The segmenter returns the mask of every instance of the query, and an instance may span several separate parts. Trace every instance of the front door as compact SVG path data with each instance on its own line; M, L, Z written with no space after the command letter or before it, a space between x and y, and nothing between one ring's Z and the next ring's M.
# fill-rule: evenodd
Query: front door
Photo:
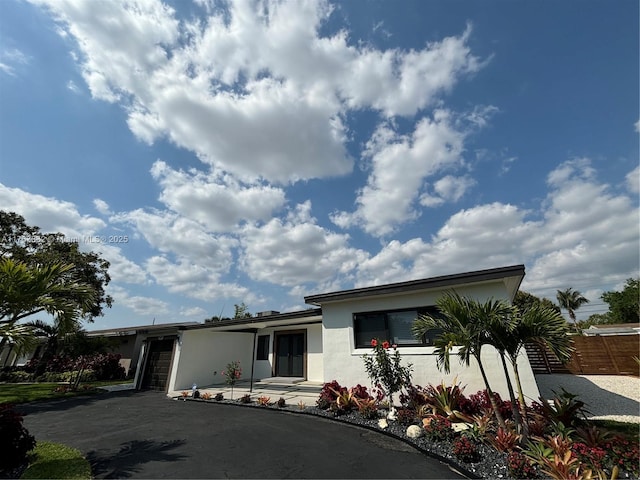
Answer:
M275 376L290 377L304 377L305 333L291 333L289 334L276 334L276 357Z

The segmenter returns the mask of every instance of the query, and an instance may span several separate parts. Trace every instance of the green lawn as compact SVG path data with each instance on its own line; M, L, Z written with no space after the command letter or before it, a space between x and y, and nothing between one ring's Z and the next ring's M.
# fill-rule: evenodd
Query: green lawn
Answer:
M95 394L101 392L94 387L124 383L127 381L103 381L101 382L93 382L80 385L80 390L76 392L59 393L54 391L61 384L55 383L44 383L18 384L12 383L0 384L0 404L6 403L19 404L38 400L42 400L71 397L79 395ZM85 389L89 387L90 385L92 389Z
M29 466L20 478L27 479L91 479L91 468L89 463L83 456L81 452L76 449L60 444L48 442L38 442L35 449L31 454L31 460Z

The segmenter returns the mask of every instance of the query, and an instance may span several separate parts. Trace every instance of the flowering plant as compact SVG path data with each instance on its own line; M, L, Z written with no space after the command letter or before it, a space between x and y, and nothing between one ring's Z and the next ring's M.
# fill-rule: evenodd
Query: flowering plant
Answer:
M393 405L393 394L401 390L403 386L409 386L411 382L412 365L402 366L400 355L395 344L391 345L387 340L381 342L375 338L371 340L371 345L374 351L372 355L366 354L362 356L367 374L374 385L381 385L384 389L389 401L391 408ZM389 351L389 347L393 348L393 355Z
M221 375L225 377L225 383L231 387L231 398L233 398L233 388L237 381L241 378L242 372L239 361L233 361L228 363L225 370L221 371Z

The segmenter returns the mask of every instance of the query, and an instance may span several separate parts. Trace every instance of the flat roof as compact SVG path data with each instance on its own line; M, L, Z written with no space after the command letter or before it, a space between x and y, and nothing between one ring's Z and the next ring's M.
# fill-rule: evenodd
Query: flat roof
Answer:
M475 283L484 282L512 277L514 281L509 286L515 295L525 274L525 266L521 264L509 266L454 274L409 281L381 285L306 296L305 303L319 306L325 303L382 295L387 295L454 286Z
M180 327L200 325L203 324L200 322L176 322L172 323L163 323L148 325L135 326L119 327L108 329L86 331L88 335L133 335L141 331L171 329L179 329Z
M202 323L191 326L186 326L179 330L207 329L211 328L234 327L250 328L254 325L259 324L275 324L284 321L290 321L298 319L305 319L321 315L323 311L319 308L310 308L305 310L282 313L244 318L224 320L213 322Z

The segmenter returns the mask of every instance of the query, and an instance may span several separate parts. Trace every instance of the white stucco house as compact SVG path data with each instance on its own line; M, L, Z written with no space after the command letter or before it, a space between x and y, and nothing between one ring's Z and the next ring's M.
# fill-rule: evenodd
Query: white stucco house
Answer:
M242 379L256 381L276 377L292 377L315 382L337 381L343 386L369 385L362 359L362 354L371 353L370 340L375 337L397 344L404 362L413 364L413 383L422 385L452 382L455 378L466 386L465 392L469 394L485 388L476 364L466 367L453 360L450 374L445 375L437 369L432 339L438 332L431 332L419 341L412 337L410 327L419 313L433 311L436 301L444 292L452 290L462 295L484 301L490 298L512 302L525 274L523 264L504 267L307 296L304 301L315 308L289 313L265 312L255 317L185 327L172 339L163 337L165 365L161 367L151 364L148 355L153 346L151 341L145 354L144 348L140 360L140 374L150 376L148 368L157 369L167 376L166 391L190 389L193 384L205 386L223 382L220 372L230 361L239 360L243 370ZM483 359L492 388L507 398L506 382L497 352L490 347L483 347ZM532 400L538 399L539 392L524 349L519 364L525 395Z

